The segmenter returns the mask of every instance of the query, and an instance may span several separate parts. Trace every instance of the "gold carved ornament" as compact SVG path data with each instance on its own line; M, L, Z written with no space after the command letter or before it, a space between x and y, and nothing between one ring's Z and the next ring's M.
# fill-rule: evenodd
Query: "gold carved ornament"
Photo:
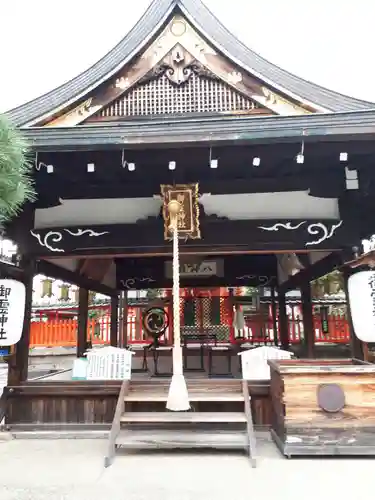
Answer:
M170 228L172 222L168 208L169 203L174 200L180 205L177 215L176 213L178 234L179 238L184 239L190 238L193 239L201 239L199 215L199 206L198 201L199 193L199 186L197 182L191 184L161 185L161 193L163 201L164 236L165 240L170 240L172 236Z

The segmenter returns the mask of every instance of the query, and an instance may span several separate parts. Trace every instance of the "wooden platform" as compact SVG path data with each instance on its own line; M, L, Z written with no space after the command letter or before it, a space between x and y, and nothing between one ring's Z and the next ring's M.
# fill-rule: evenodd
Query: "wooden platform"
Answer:
M5 422L8 429L21 437L22 432L66 431L70 432L74 429L82 432L110 430L113 420L122 382L89 381L51 381L46 380L29 381L21 385L6 388ZM202 412L217 413L243 412L244 398L238 390L232 391L233 387L241 387L241 381L234 379L201 379L195 377L187 380L192 410L196 413ZM140 380L131 381L126 401L127 412L165 412L165 408L170 379L151 379L144 377ZM271 422L271 404L268 383L249 382L249 386L254 424L259 428L268 428ZM155 384L159 387L155 393Z
M108 442L108 450L105 460L105 467L112 463L117 449L184 448L227 448L247 450L252 466L255 466L255 441L249 392L247 382L236 380L221 380L200 379L187 381L191 411L181 412L171 412L166 409L166 404L170 382L165 380L137 381L123 382L119 396ZM205 409L206 403L218 405L215 411ZM228 405L234 405L236 410L228 411Z

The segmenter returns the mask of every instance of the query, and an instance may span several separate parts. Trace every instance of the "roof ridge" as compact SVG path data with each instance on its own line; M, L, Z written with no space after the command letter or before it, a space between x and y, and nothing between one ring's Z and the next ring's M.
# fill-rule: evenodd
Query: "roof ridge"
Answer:
M296 100L303 100L323 111L356 111L374 108L374 103L350 97L310 82L291 73L270 62L249 48L230 31L224 25L211 11L202 0L153 0L142 16L128 33L114 48L93 65L74 78L54 89L6 113L16 126L21 126L37 119L41 119L49 113L64 107L83 97L110 77L137 54L156 34L177 7L200 33L226 56L245 70L279 92Z
M201 20L204 14L214 19L216 24L215 29L215 34L217 37L217 28L219 27L224 31L226 36L231 39L246 52L263 63L268 66L268 70L274 70L300 83L303 83L316 89L335 97L339 97L362 105L359 109L373 109L375 105L374 102L364 100L349 96L310 81L284 69L260 55L249 47L243 42L221 22L219 18L209 9L203 0L177 0L185 14L188 18L192 10L199 7L199 18L195 18L195 21L202 30ZM252 67L247 70L256 76L256 69ZM240 66L246 66L246 62L241 59L238 62ZM276 82L268 83L280 91ZM268 80L267 75L260 74L261 79ZM296 97L305 97L296 92ZM288 93L288 88L280 90ZM212 36L208 35L212 42ZM232 58L235 56L231 53ZM215 39L217 44L219 42Z

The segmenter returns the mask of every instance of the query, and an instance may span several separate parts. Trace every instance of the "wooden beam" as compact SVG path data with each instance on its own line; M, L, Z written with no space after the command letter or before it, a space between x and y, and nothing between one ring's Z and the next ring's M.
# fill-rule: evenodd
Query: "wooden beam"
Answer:
M332 252L327 256L307 268L300 271L296 274L292 276L285 282L280 285L280 289L283 293L300 288L302 286L306 283L314 280L331 272L336 268L342 264L343 258L340 252Z
M118 347L118 316L119 302L119 298L118 296L114 296L112 297L111 298L111 312L110 319L111 317L110 330L110 345L114 347Z
M80 268L80 274L90 279L94 280L101 283L113 263L113 259L97 258L99 259L88 259L84 260Z
M274 333L274 341L276 346L279 345L278 331L277 326L277 310L276 301L275 286L271 286L271 301L272 321L272 326Z
M200 224L203 239L181 242L180 253L216 253L238 251L247 252L252 251L261 253L265 252L308 252L312 250L330 251L343 249L348 241L353 241L354 227L344 221L328 219L319 219L309 220L297 219L292 222L288 219L230 220L213 215L207 216L201 213ZM162 228L162 219L158 216L139 221L133 224L109 224L97 226L81 226L81 233L76 235L77 227L57 227L45 229L34 229L29 239L30 253L38 259L50 258L55 259L72 256L81 257L102 258L106 255L140 255L171 254L171 244L165 241ZM65 235L57 244L49 239L52 233ZM324 238L311 231L316 226L325 228ZM92 232L98 233L96 238L91 237Z
M300 287L301 291L301 302L303 318L304 333L304 337L305 343L307 350L307 358L314 358L315 331L314 327L313 314L313 309L311 293L311 289L310 282L306 282Z
M87 339L88 317L88 308L89 294L89 290L81 287L79 289L78 319L77 338L77 357L82 357L87 349Z
M358 339L354 332L354 330L351 313L349 297L348 292L348 280L351 275L356 272L346 267L342 270L344 285L344 289L346 297L347 311L347 317L350 334L350 341L351 357L357 359L364 360L365 356L364 343Z
M113 289L96 281L81 275L76 272L68 270L53 263L41 260L37 262L37 272L52 278L59 279L76 285L81 288L85 288L108 296L117 296L118 293L116 289Z
M288 319L286 311L286 300L285 293L278 291L279 313L279 338L282 349L287 350L289 349L289 330Z

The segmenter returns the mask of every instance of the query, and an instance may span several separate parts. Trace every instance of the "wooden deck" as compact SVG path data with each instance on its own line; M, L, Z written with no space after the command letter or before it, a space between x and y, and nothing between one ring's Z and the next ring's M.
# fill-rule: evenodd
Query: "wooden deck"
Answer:
M112 424L121 387L121 382L53 381L44 380L30 381L18 386L5 388L7 404L5 411L5 424L11 430L19 432L26 431L57 430L109 430ZM243 397L239 391L235 392L230 388L234 385L240 387L242 381L234 379L195 379L187 379L190 400L194 412L229 413L243 412ZM127 410L133 412L164 412L170 379L149 379L145 377L131 382L126 400ZM271 423L271 404L269 383L249 382L252 414L255 426L260 428L269 427ZM214 387L216 381L224 389L220 393ZM202 390L211 381L210 390ZM152 388L158 386L157 392Z

